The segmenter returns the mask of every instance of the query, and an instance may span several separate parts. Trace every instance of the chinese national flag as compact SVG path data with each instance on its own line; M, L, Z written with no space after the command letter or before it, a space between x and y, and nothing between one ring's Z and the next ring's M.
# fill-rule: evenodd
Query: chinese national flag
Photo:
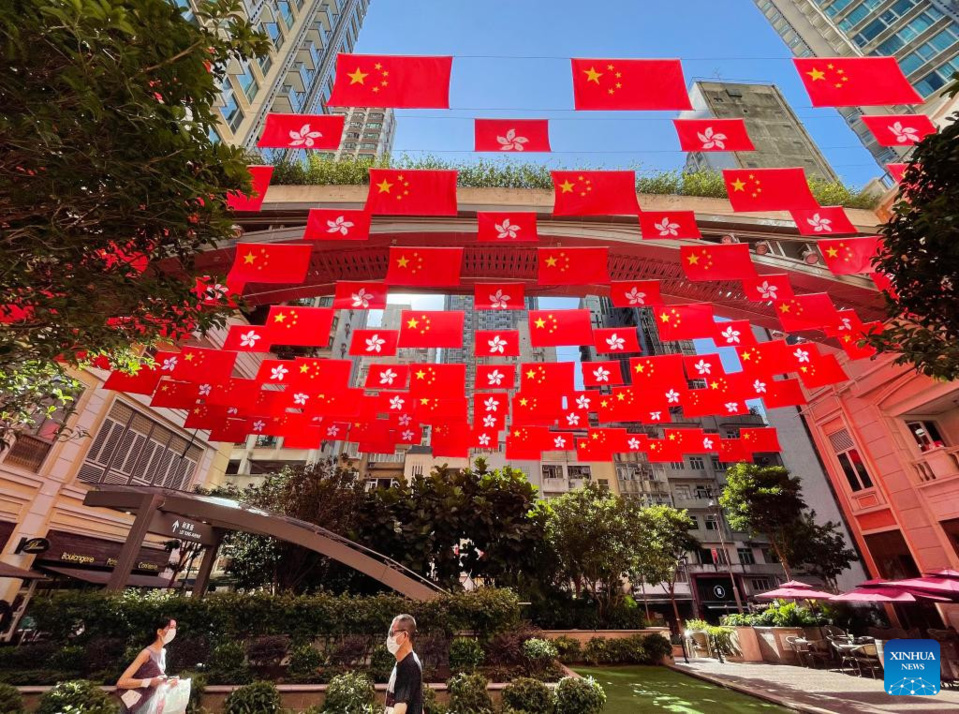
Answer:
M475 141L475 151L504 153L509 152L551 152L547 119L475 119L474 125Z
M624 384L622 374L621 361L596 361L581 363L582 368L583 384L586 387L600 387L614 385L619 385Z
M277 148L335 150L339 148L342 138L345 116L333 114L325 115L312 115L268 113L266 119L262 134L257 146L261 148Z
M920 104L924 101L906 78L894 57L817 57L813 58L795 58L793 61L814 107L876 106L906 104Z
M464 311L424 311L402 310L401 315L401 323L398 347L403 348L460 348L463 344L463 332L465 316Z
M670 354L648 357L630 358L629 362L633 385L673 384L681 381L685 384L686 378L683 366L683 354Z
M737 354L744 374L751 376L767 376L782 372L784 363L788 360L788 346L784 340L775 340L747 347L737 348Z
M153 393L162 375L158 364L155 368L140 364L135 374L129 374L119 371L112 372L101 388L122 392L148 395Z
M753 462L753 457L752 453L740 438L721 438L719 441L719 461L725 463L734 463L743 461L748 462Z
M410 56L364 55L340 53L337 58L334 87L327 106L406 108L426 108L449 109L449 91L452 57L446 56Z
M744 292L748 300L758 302L791 298L794 294L788 274L780 274L767 274L752 278L744 279L742 283Z
M906 171L910 164L908 163L887 163L886 167L891 177L897 184L902 182Z
M515 384L515 377L516 367L513 365L476 365L475 390L483 390L512 389Z
M249 195L238 192L228 192L226 199L227 205L234 210L238 211L259 212L270 184L274 166L248 166L251 177L253 193Z
M395 355L398 346L399 330L367 329L354 330L349 351L350 356L382 357Z
M333 305L333 309L347 309L362 310L385 309L386 305L387 289L383 283L375 282L337 281Z
M815 351L811 351L810 361L806 363L801 363L796 367L800 380L806 388L813 389L846 381L848 377L836 359L835 355L830 354L822 355Z
M237 378L232 378L221 383L215 384L206 399L207 403L225 406L244 405L252 405L258 400L261 389L260 385L256 380Z
M531 346L536 347L571 346L589 345L593 343L590 311L586 309L575 309L571 310L529 310L529 329Z
M270 341L274 344L296 346L326 347L330 341L330 332L335 312L334 308L307 307L271 306L266 323L269 330Z
M522 391L517 393L512 397L511 418L513 425L533 425L552 426L562 414L562 401L560 395L547 392L531 394Z
M656 324L661 339L666 341L694 339L712 336L714 330L713 307L711 303L695 303L686 305L664 306L656 311Z
M800 406L806 404L807 402L800 383L798 379L789 379L780 381L770 381L766 387L766 392L762 394L763 402L767 409L791 406Z
M553 215L562 216L603 215L638 215L640 211L636 190L635 171L551 171L554 188L554 202Z
M230 378L237 355L233 352L194 347L185 347L179 354L175 355L176 360L174 368L170 372L170 376L175 379L196 382L207 382L224 381ZM166 353L157 353L158 362L161 355Z
M721 119L674 119L673 122L679 138L681 149L688 152L711 152L754 151L755 148L748 134L744 120L739 118Z
M647 457L649 462L654 463L677 462L682 461L683 454L675 444L664 439L654 439L650 438L647 442Z
M445 423L434 425L430 440L431 449L434 457L468 457L472 436L472 428L466 423Z
M521 380L521 389L525 392L531 394L538 394L543 392L556 393L563 393L574 389L574 372L575 362L551 362L549 363L520 363L519 368Z
M390 246L389 265L385 281L387 285L430 287L447 287L459 285L463 252L463 248L403 248Z
M475 335L475 352L477 357L514 357L520 355L519 330L476 330Z
M271 244L243 243L237 245L236 257L228 277L230 282L281 283L301 283L305 279L309 266L312 246L308 244Z
M791 211L791 215L801 235L806 235L820 237L835 235L854 234L859 232L849 219L841 206L824 206L813 209Z
M539 285L605 284L609 282L608 265L608 248L537 248L538 262L538 281Z
M877 236L838 239L820 240L817 244L827 267L833 274L842 275L874 272L873 259L880 253L882 246L882 239Z
M246 419L240 419L230 418L219 424L212 429L210 433L210 441L230 443L236 443L244 441L249 431L249 421Z
M870 358L876 354L876 349L863 340L871 334L882 334L883 326L880 321L866 323L839 332L837 336L843 349L852 360Z
M638 339L636 328L625 327L627 328L607 328L597 329L593 331L595 349L598 354L637 354L642 352Z
M587 437L577 441L577 455L580 460L593 461L608 461L612 459L613 453L626 451L626 445L627 433L625 428L602 428L598 429L589 429Z
M413 396L435 396L441 398L448 398L465 394L466 372L466 364L427 364L415 363L410 365L411 370L410 391Z
M687 277L693 281L712 280L734 280L755 277L756 271L751 259L748 245L743 242L733 244L714 244L698 246L680 246L681 265Z
M353 364L351 360L341 359L311 358L297 358L293 364L289 381L292 386L298 386L310 389L319 389L328 394L345 393L348 388ZM363 391L357 389L361 398Z
M223 350L241 352L269 352L272 345L272 336L267 326L261 325L235 325L231 326L223 345Z
M507 434L506 443L506 459L528 459L539 460L542 451L552 448L553 443L548 427L526 426L518 427L514 426Z
M523 283L484 283L474 285L474 310L525 310L524 296L525 292Z
M437 424L451 422L466 422L468 414L468 400L464 397L447 398L429 397L419 397L415 402L415 413L418 420L424 423Z
M818 207L818 203L812 194L802 168L774 168L770 169L736 169L722 170L730 204L735 212L752 212L805 209L814 209Z
M359 241L368 240L370 235L371 216L367 211L358 209L349 210L333 209L318 209L314 208L309 211L307 223L303 237L306 240L333 241Z
M456 189L457 171L453 170L407 169L376 169L369 169L370 183L366 207L368 213L382 215L422 215L455 216L458 210Z
M662 305L663 301L661 294L660 280L634 280L632 281L614 281L610 283L610 298L614 307L638 307Z
M834 304L827 293L816 293L796 296L786 300L779 301L775 306L777 314L784 330L788 332L812 329L821 329L834 326L840 322L840 318Z
M575 110L688 110L692 108L688 96L681 63L679 59L586 59L572 58L572 69Z
M538 242L536 214L532 212L477 212L478 226L478 242L512 243L531 242Z
M695 213L691 211L642 211L639 216L642 238L646 240L677 239L698 239L702 237L695 219Z
M780 452L781 448L778 439L777 429L770 427L763 428L744 428L740 429L740 438L746 444L752 452Z
M371 364L366 379L364 387L367 389L406 389L410 371L408 365L392 364Z
M225 409L221 407L202 404L197 404L190 409L183 425L185 429L199 429L210 430L217 427L226 417Z

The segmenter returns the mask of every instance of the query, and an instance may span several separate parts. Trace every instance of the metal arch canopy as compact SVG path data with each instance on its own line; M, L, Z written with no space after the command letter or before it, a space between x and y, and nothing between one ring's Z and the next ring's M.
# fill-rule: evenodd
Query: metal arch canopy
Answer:
M229 499L161 488L102 484L95 490L88 492L84 500L85 505L137 513L137 520L152 521L154 513L140 513L142 507L152 507L157 512L176 515L200 521L222 531L242 531L276 538L320 553L354 569L414 600L431 600L443 594L444 590L393 560L383 555L325 529L310 523L257 508ZM141 544L137 542L132 545L138 550Z
M375 216L370 241L315 241L310 269L303 285L248 284L244 297L251 304L268 304L333 293L336 280L382 280L387 272L389 246L461 246L465 247L461 287L439 289L434 292L471 294L476 283L498 280L512 280L526 284L526 295L580 297L586 294L608 295L608 285L548 287L536 285L536 247L605 245L608 249L611 280L660 279L663 296L673 303L712 302L718 315L734 319L748 319L754 324L773 329L781 329L771 304L748 301L738 281L692 282L685 277L679 261L679 246L700 243L686 240L643 240L635 217L591 217L574 220L551 217L552 192L539 189L459 189L459 194L459 217ZM353 209L364 207L367 186L278 186L271 187L261 212L237 215L245 234L238 242L293 242L300 241L310 207ZM816 239L800 236L788 213L734 214L724 199L683 196L642 196L639 200L646 210L694 210L703 235L708 238L732 233L745 242L763 240L812 244ZM882 296L866 276L835 276L824 267L804 264L801 260L769 254L753 255L752 260L759 274L787 273L797 294L827 292L839 308L853 308L864 322L886 318ZM540 238L539 244L477 243L475 211L536 211ZM236 243L231 242L197 256L196 270L224 275L232 265ZM863 234L874 233L879 220L871 211L848 209L847 213Z

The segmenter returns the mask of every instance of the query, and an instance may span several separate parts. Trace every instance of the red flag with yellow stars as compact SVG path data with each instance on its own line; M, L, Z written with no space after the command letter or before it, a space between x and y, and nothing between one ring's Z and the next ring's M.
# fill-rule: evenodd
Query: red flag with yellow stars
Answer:
M408 248L390 247L389 265L385 281L386 285L433 287L450 287L459 285L463 252L463 248Z
M621 362L617 361L593 361L581 363L583 382L584 387L600 387L614 385L620 385L624 383L622 375Z
M456 189L457 170L369 169L370 183L366 207L367 212L377 215L425 215L454 216L458 214Z
M607 267L608 259L608 248L538 248L537 252L538 258L538 284L543 285L568 285L599 284L604 285L610 281Z
M477 212L478 228L477 242L510 243L538 242L536 213L531 212Z
M743 461L749 463L753 462L753 455L746 444L739 438L719 438L719 459L721 463L735 463Z
M156 357L158 364L162 355L167 355L163 362L169 364L166 360L173 359L173 368L169 369L161 363L161 371L174 379L195 382L209 382L224 381L230 378L237 355L233 352L195 347L185 347L179 354L157 353Z
M720 405L718 400L721 395L717 395L716 392L707 387L698 389L690 389L685 396L683 403L683 416L686 418L695 418L719 414L721 410Z
M661 294L660 280L633 280L631 281L614 281L610 283L610 298L614 307L640 307L662 305L663 301Z
M519 330L476 330L475 335L475 354L479 357L515 357L520 355Z
M405 310L401 311L401 323L398 347L403 348L460 348L463 344L463 331L465 316L464 311L426 311Z
M411 56L365 55L341 53L337 57L334 86L326 106L448 109L452 56Z
M256 145L260 148L279 148L313 150L335 150L339 148L342 138L345 116L336 114L314 115L268 113L260 139Z
M837 239L824 239L817 242L817 246L822 254L826 266L833 274L842 275L874 272L873 259L878 256L882 249L882 239L877 236Z
M237 378L232 378L223 382L214 384L210 394L205 398L206 403L227 406L253 404L258 398L261 388L257 380Z
M720 323L714 323L714 331L712 338L717 347L731 347L755 344L756 339L751 326L748 320L740 320Z
M337 281L332 308L337 309L363 310L386 309L387 288L384 284L377 282L343 281Z
M707 119L674 119L673 122L676 129L682 150L689 152L731 152L754 151L755 148L749 136L744 120L740 118L717 119L708 117Z
M559 362L537 363L520 363L519 370L521 380L520 387L525 393L538 394L542 392L561 393L574 389L574 362Z
M228 192L226 198L227 206L235 211L256 212L260 211L270 184L274 167L258 165L248 167L252 184L252 193L248 195L235 191Z
M399 338L399 330L365 329L354 331L349 350L349 354L353 356L381 357L394 356L397 350Z
M722 170L729 200L734 212L760 212L764 211L814 209L819 206L808 185L804 170L800 168L773 168L769 169L734 169Z
M823 293L815 293L796 296L792 298L775 303L775 310L785 331L799 331L811 329L821 329L838 325L841 320L829 294Z
M539 460L542 451L552 448L552 442L549 429L545 427L531 426L514 426L508 433L506 439L506 459L526 459Z
M121 392L149 395L153 393L162 375L158 365L153 367L141 364L132 375L119 371L112 371L102 388Z
M587 436L577 442L577 456L579 460L606 461L611 461L613 454L626 451L627 432L625 428L594 428L589 430Z
M663 438L677 448L683 453L705 453L702 449L702 441L704 434L702 428L667 428L663 430Z
M161 380L150 402L151 407L162 407L174 409L190 409L198 402L198 385L194 382L181 382L170 380Z
M406 389L409 377L409 366L398 364L371 364L364 385L366 389Z
M841 206L823 206L814 209L796 210L790 211L792 219L795 223L800 234L819 237L823 237L837 235L854 234L860 231L853 225Z
M198 429L209 430L214 428L227 418L224 407L202 404L196 404L189 411L183 425L185 429Z
M598 396L598 420L602 423L617 423L639 421L650 404L645 395L641 395L631 386L614 386L609 394Z
M474 390L487 390L512 389L515 384L515 377L516 369L515 365L477 365Z
M787 273L780 274L765 274L757 277L744 279L742 283L744 292L748 300L756 302L772 301L791 298L795 295Z
M592 337L591 314L588 309L575 309L571 310L529 310L529 330L531 347L573 346L590 345L593 341Z
M504 153L521 152L526 153L551 151L549 139L549 127L547 119L478 119L474 119L475 151Z
M351 360L340 359L310 358L297 358L290 376L290 386L304 386L312 388L318 388L331 393L342 393L349 388L351 372L353 364ZM361 397L362 391L358 390Z
M656 323L660 338L666 341L695 339L711 336L714 330L713 307L711 303L696 303L686 305L664 306L657 309L655 313Z
M682 267L687 277L693 281L712 280L734 280L755 277L756 271L751 259L748 245L744 243L734 244L714 244L698 246L680 246L680 258Z
M233 324L230 328L223 345L223 350L242 352L270 352L272 344L268 327L263 325L243 325Z
M524 285L520 283L483 283L474 286L474 310L525 310L525 294Z
M468 400L464 397L443 398L433 397L419 397L414 400L416 418L422 423L432 424L443 423L465 423L468 417Z
M893 181L898 184L902 183L906 171L910 165L909 163L887 163L886 167Z
M437 457L468 458L472 435L472 430L468 423L445 423L435 425L430 438L430 443L433 456Z
M236 443L245 441L250 428L249 420L244 418L239 419L235 418L229 418L213 427L210 432L210 441L229 443Z
M444 398L454 395L461 395L465 393L466 376L466 364L437 364L415 363L411 365L410 393L414 396L434 396Z
M554 188L554 202L553 215L560 216L605 215L639 215L640 209L636 189L635 171L551 171Z
M872 357L876 354L877 350L865 341L867 336L873 334L881 334L883 330L883 324L877 320L872 322L864 323L857 328L839 333L838 338L841 345L846 354L853 360L868 358Z
M334 308L314 307L294 307L274 305L270 307L266 322L272 344L282 345L325 347L330 343L330 333L335 313Z
M598 354L618 354L641 353L642 349L639 344L636 328L607 328L597 329L593 331L595 349Z
M657 439L649 438L647 444L647 458L650 463L656 463L679 462L683 461L683 454L675 444L664 439Z
M692 239L698 239L702 237L695 219L695 213L691 211L642 211L639 216L639 221L643 240Z
M766 392L762 395L763 403L767 409L791 406L801 406L806 404L807 400L800 383L798 379L788 379L779 381L770 381L766 388Z
M303 240L332 241L363 241L368 240L370 236L371 216L367 211L358 209L349 210L312 208L309 212L307 223L303 236Z
M228 277L229 283L303 283L309 267L312 246L304 243L292 244L272 244L242 243L237 245L236 256Z
M894 57L833 57L795 58L793 61L814 107L874 106L908 104L920 104L924 101L906 78Z
M761 428L740 428L740 438L748 447L752 453L779 452L782 450L778 439L778 434L776 429L772 427L765 427Z
M571 62L575 110L690 110L691 106L681 63L679 59L587 59L573 58Z
M737 354L744 373L757 376L767 376L782 372L782 366L787 357L787 350L788 346L784 340L774 340L747 347L736 348Z
M513 396L511 406L511 422L514 426L519 425L530 425L553 426L563 413L562 400L559 394L544 392L532 394L520 391Z
M686 383L686 378L683 367L683 354L670 354L648 357L630 358L629 362L633 385L671 384L681 382Z

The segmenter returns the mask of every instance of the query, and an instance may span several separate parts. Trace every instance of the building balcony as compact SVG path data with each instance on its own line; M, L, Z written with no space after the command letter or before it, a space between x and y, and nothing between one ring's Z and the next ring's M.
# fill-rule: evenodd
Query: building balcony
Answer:
M941 446L924 451L918 460L913 461L913 466L920 482L925 483L959 476L959 446L948 447Z
M783 576L783 569L781 564L777 563L761 563L751 564L733 563L729 565L719 563L713 564L689 563L687 567L689 574L718 574L727 573L731 570L737 574L756 576Z

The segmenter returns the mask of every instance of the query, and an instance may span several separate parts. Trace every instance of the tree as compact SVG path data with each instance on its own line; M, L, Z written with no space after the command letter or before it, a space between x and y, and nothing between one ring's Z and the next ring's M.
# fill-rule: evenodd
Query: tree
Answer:
M637 542L638 548L632 572L633 578L644 583L663 583L669 594L677 624L682 623L675 596L675 583L682 560L687 553L698 548L699 542L689 531L696 526L686 510L681 510L665 505L653 505L641 509L639 513L639 525L642 534L641 539Z
M846 540L839 530L839 524L831 521L821 524L817 523L815 511L804 512L795 523L790 539L791 549L789 559L794 566L801 567L804 571L818 576L835 587L836 578L858 558L854 550L846 546Z
M900 186L890 220L880 228L885 247L876 264L877 270L890 276L894 290L886 292L887 312L891 320L880 334L871 336L870 342L881 351L897 353L896 364L911 364L921 373L943 380L959 379L959 260L959 112L936 133L928 136L916 146ZM959 78L949 91L954 97L959 91Z
M216 293L204 302L191 275L194 255L204 248L234 238L233 221L224 199L229 190L251 190L244 151L210 140L219 114L215 106L229 63L266 53L269 40L240 16L240 0L201 1L194 25L170 0L0 0L0 146L0 374L0 430L29 424L37 407L66 401L81 387L67 370L106 356L114 367L132 369L136 346L149 346L223 324L228 301Z
M736 531L765 536L782 564L787 576L791 578L790 569L791 540L794 533L794 524L806 505L801 495L801 483L799 478L790 476L789 471L782 466L759 466L747 463L739 463L727 469L726 484L718 501L726 512L730 526Z

